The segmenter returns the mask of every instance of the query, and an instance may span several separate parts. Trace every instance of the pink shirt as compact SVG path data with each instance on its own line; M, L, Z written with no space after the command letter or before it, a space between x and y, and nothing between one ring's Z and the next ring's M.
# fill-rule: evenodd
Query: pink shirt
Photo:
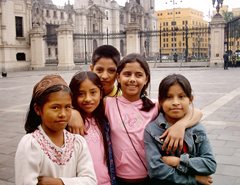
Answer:
M95 119L91 118L88 118L85 122L85 127L87 130L87 132L88 134L84 136L87 142L93 161L94 167L98 182L98 185L111 185L110 178L108 171L107 162L106 162L104 154L105 154L103 140L101 133L99 129L96 124Z
M106 100L105 113L109 121L111 130L111 137L113 150L117 176L122 178L129 179L136 179L143 178L147 176L147 172L136 153L128 137L119 114L116 103L116 97L107 97ZM142 160L146 165L143 136L145 127L148 123L154 119L158 114L158 108L157 103L154 108L147 112L139 110L142 108L142 100L131 102L126 99L121 95L118 99L118 103L121 115L132 140L136 149L140 155Z

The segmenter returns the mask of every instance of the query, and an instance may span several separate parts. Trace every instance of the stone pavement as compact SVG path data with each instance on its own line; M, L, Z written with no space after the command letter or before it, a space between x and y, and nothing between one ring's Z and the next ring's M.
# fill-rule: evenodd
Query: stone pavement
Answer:
M218 68L151 68L151 84L149 91L151 98L157 98L157 92L159 83L162 78L171 73L180 73L186 76L190 81L192 85L195 97L194 106L201 109L204 113L203 122L206 128L215 153L218 165L216 174L213 175L214 179L214 185L240 185L240 68L229 68L229 70L225 70ZM77 71L30 71L26 72L14 72L8 73L8 78L0 78L0 161L0 185L14 185L14 157L17 145L20 139L24 134L24 121L26 112L30 101L32 89L35 83L42 78L43 75L53 73L59 73L69 82L72 76Z

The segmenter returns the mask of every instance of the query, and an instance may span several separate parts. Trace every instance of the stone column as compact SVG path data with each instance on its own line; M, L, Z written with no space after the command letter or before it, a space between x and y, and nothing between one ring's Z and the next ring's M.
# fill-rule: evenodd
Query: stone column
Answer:
M112 30L110 30L114 33L118 33L120 29L120 23L119 21L115 21L119 19L120 15L120 9L118 3L114 0L112 2L111 0L112 14ZM110 44L117 48L120 52L120 39L110 39Z
M56 30L57 32L58 50L58 68L61 69L73 69L75 65L74 66L73 55L73 28L71 25L67 24L63 24L59 26L60 27Z
M210 66L213 67L223 67L223 63L224 45L224 34L225 22L222 16L218 13L212 18L212 19L210 23L211 29L211 49Z
M134 23L129 23L126 29L126 33L127 43L126 41L127 49L127 53L125 54L136 53L140 53L140 41L139 34L140 28L138 24Z
M35 24L29 34L30 34L31 46L31 64L30 66L32 70L40 68L43 68L45 65L45 50L44 43L43 39L44 33L43 29L38 26L40 25Z
M12 48L15 43L15 24L14 7L14 3L12 0L6 1L8 0L0 0L1 13L0 14L0 30L1 28L0 35L0 69L2 72L2 76L5 77L7 76L7 71L11 68L12 64L15 60L15 55L14 57L12 53L13 49Z

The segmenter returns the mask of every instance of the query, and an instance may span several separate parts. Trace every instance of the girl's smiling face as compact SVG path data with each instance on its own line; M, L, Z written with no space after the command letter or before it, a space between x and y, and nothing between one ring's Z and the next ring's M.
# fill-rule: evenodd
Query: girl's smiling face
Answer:
M92 81L87 78L81 84L79 88L79 92L77 100L79 107L88 115L86 116L91 116L93 111L97 108L100 102L101 98L101 92L98 86L95 85Z
M140 95L143 88L147 83L148 82L148 78L144 70L138 62L129 62L131 63L126 63L124 67L120 73L117 77L118 82L121 86L122 94L124 97L130 101L136 101L140 99Z

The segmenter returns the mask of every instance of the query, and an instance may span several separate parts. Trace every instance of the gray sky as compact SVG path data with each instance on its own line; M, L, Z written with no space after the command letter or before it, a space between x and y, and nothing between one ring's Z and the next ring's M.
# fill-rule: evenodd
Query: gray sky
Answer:
M208 15L209 10L211 14L213 8L212 4L212 0L171 0L175 2L175 8L180 7L190 7L199 10L203 12L205 16ZM155 0L155 10L169 9L173 8L173 2L170 2L170 0ZM228 5L230 9L233 8L240 8L240 0L224 0L223 4L226 5ZM68 0L52 0L54 4L60 5L64 5L65 2L68 2ZM124 5L127 0L116 0L120 5ZM70 3L73 4L74 0L70 0ZM183 2L180 2L181 1Z

